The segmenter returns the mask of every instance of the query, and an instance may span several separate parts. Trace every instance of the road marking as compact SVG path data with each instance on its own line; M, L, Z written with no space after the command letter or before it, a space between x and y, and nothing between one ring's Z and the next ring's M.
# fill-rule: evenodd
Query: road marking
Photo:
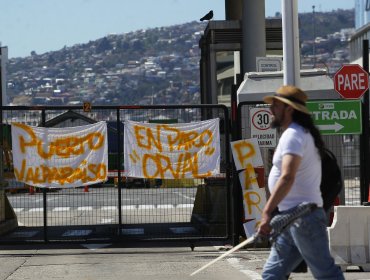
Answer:
M195 198L184 195L182 193L178 192L173 192L184 198L189 199L195 201Z
M174 206L169 204L165 205L157 205L157 209L165 209L174 208Z
M77 211L92 211L93 209L93 207L91 206L85 206L81 207L79 207L78 206Z
M40 231L22 231L18 232L13 232L11 235L11 236L16 237L29 238L34 236Z
M43 209L45 208L33 208L28 211L30 212L43 212Z
M130 229L121 229L122 234L129 235L143 235L144 233L144 228L132 228Z
M227 260L231 266L232 266L237 269L241 272L248 276L250 280L262 280L262 278L260 274L254 271L246 269L245 268L240 262L240 258L239 258L231 257L233 258L228 258Z
M195 206L192 204L179 204L175 205L169 204L161 204L157 205L124 205L120 208L123 210L133 210L138 209L142 210L153 209L162 209L183 208L192 208ZM93 211L94 207L92 206L83 206L75 208L69 207L56 207L51 210L53 212L74 211ZM13 208L15 213L26 212L26 211L31 212L43 212L43 207L38 207L40 208L32 208L28 210L24 208ZM104 206L100 208L103 211L115 211L119 208L116 206Z
M176 234L180 234L193 233L197 233L197 230L193 227L177 227L175 228L170 228L171 231Z
M48 202L59 199L58 197L52 198L48 197L47 199L47 203ZM36 202L40 202L44 200L45 199L40 199L36 200Z
M103 211L113 211L117 210L117 207L115 206L105 206L101 208Z
M179 204L175 206L177 207L175 208L193 208L194 205L192 204Z
M92 230L69 230L65 232L64 232L62 236L66 237L69 236L86 236L90 234L91 234Z
M56 207L51 211L56 212L69 211L70 209L70 207Z
M138 208L141 209L153 209L156 207L153 205L139 205Z
M124 205L126 206L122 206L121 209L124 210L133 210L137 208L136 205Z
M255 272L256 271L248 270L239 270L243 273L249 277L250 277L251 280L262 280L262 279L261 275Z
M111 223L115 220L111 218L108 219L102 219L101 222L102 224L106 224Z

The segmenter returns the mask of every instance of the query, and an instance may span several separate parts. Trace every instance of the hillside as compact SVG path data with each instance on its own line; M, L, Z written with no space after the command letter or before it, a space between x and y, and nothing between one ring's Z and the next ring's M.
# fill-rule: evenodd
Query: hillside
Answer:
M120 35L112 35L86 43L64 48L58 51L38 55L34 53L29 57L10 60L8 69L9 95L14 104L17 104L17 98L23 95L28 96L30 104L80 104L85 101L89 101L96 105L112 104L191 103L198 102L199 98L199 82L198 67L199 55L198 42L205 25L195 22L182 25L141 30Z
M329 34L334 34L332 33L338 32L342 29L350 28L354 28L355 24L355 18L354 9L348 10L343 10L339 9L334 11L328 12L315 12L315 33L316 37L325 37ZM314 27L313 14L311 13L303 13L299 14L300 40L303 41L312 40L314 32L313 31Z
M15 105L58 105L79 104L88 101L95 105L170 104L195 104L200 102L199 89L199 69L200 51L197 44L207 24L196 22L192 22L184 24L166 27L151 28L118 35L111 35L92 41L64 48L58 51L37 54L33 52L29 57L10 59L8 66L8 100ZM316 13L316 36L326 37L345 28L354 27L354 10L339 10L328 13ZM302 53L303 59L312 54L312 47L309 42L313 37L312 14L299 14L301 39L302 43ZM323 45L317 44L318 54L332 54L339 49L346 48L347 43L336 39L326 41Z

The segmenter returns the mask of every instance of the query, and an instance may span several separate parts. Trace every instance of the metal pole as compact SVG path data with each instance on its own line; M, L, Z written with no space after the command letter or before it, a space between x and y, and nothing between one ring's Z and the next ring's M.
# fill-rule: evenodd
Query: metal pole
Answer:
M299 42L298 17L298 9L297 0L282 0L282 16L283 38L283 57L284 85L292 85L299 86L300 72Z
M242 57L243 63L242 62L243 77L246 72L256 72L256 57L265 57L266 55L265 13L265 1L257 0L243 0L243 7L242 30L243 34L242 41L242 49L243 53Z
M363 131L360 138L360 167L361 189L361 201L364 204L369 204L370 202L368 199L369 197L369 136L369 89L367 89L363 97L362 102L362 123ZM369 40L363 40L363 69L369 74Z
M2 83L3 85L2 76L2 72L3 70L1 66L3 57L2 56L2 49L0 46L0 142L0 194L0 222L5 221L6 217L5 212L5 189L4 182L3 178L4 178L3 174L4 170L3 157L3 147L4 143L3 134L3 104L2 100L3 96Z
M42 188L43 200L43 212L44 220L43 218L44 226L44 241L47 242L48 242L48 234L47 211L47 190L44 186L44 188ZM46 114L45 109L42 109L41 116L42 117L41 121L42 127L45 127L46 119Z
M316 68L316 51L315 47L316 49L315 42L316 35L315 20L315 5L312 6L313 14L313 19L312 17L313 25L313 68Z
M121 187L121 180L122 182L121 175L121 158L122 148L121 150L123 139L121 139L121 130L120 113L120 109L117 109L117 132L118 144L117 151L118 155L117 162L117 170L118 174L117 177L118 181L117 185L118 191L118 206L119 226L119 231L118 236L122 235L121 234L122 224L122 203L121 192L122 194Z
M242 222L243 224L243 201L242 199L243 195L241 189L240 183L237 170L236 170L233 158L231 158L232 163L231 166L232 193L231 200L232 215L231 219L232 227L232 243L235 247L235 245L239 244L239 237L243 231ZM232 128L231 135L232 141L240 140L241 131L239 128L241 127L240 122L240 114L238 114L237 97L237 85L233 85L231 95L231 130Z
M242 19L242 14L243 0L225 0L225 19L228 20L238 20Z

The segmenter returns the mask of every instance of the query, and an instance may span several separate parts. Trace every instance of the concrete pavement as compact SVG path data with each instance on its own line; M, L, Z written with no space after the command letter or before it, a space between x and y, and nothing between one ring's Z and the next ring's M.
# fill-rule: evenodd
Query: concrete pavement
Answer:
M193 277L189 277L191 273L226 251L227 247L209 245L196 248L192 252L190 247L179 247L175 244L153 243L110 245L112 244L52 244L0 246L0 280L43 280L58 279L81 280L116 280L121 279L140 280L149 279L160 280L173 279L180 280L189 279L216 280L220 279L237 280L254 280L261 279L261 271L269 251L268 249L244 249L232 254L227 258L216 263ZM370 272L362 272L355 266L353 270L345 273L345 279L370 279ZM313 279L312 274L308 273L293 273L290 279Z
M194 277L189 276L192 272L219 255L218 250L211 246L207 247L196 247L194 251L187 247L175 247L164 244L159 247L150 247L150 242L139 246L113 246L106 244L72 245L71 246L61 245L15 246L1 246L0 257L0 280L43 280L58 279L81 280L120 280L125 279L130 280L165 279L177 280L190 279L218 280L230 278L237 280L245 279L244 275L226 262L222 262L218 265L207 271Z

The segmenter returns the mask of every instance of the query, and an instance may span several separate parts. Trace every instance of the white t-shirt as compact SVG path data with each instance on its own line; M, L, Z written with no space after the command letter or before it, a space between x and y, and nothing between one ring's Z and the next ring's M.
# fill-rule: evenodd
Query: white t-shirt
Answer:
M279 210L282 211L292 208L302 202L311 202L315 203L321 208L323 204L320 188L321 178L321 159L318 151L315 145L312 135L301 126L293 122L282 134L273 157L273 166L270 172L268 180L269 191L272 192L277 181L281 174L282 160L283 156L287 154L299 155L302 159L296 174L294 183L291 189L284 199L278 205Z

